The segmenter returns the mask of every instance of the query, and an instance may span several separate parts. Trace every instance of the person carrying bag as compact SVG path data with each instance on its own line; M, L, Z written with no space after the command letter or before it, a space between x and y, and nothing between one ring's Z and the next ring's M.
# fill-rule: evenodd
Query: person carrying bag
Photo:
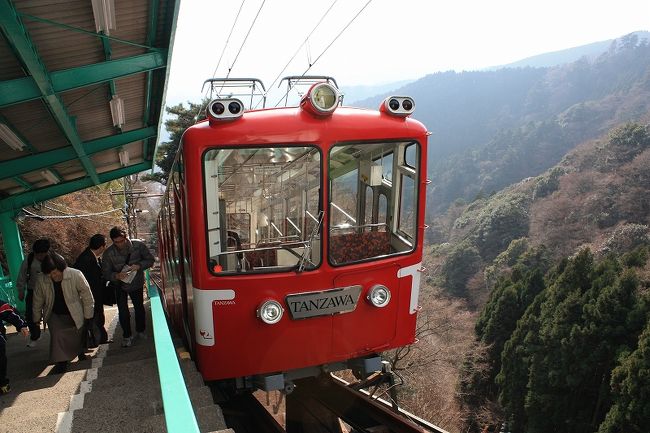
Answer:
M131 329L130 314L128 306L129 297L134 305L136 335L141 338L145 338L146 319L143 301L144 271L152 266L154 262L154 257L144 243L136 240L129 240L123 228L113 227L109 234L113 244L107 248L102 257L103 261L102 271L105 279L110 282L113 287L117 287L116 292L116 298L119 316L119 320L123 333L122 347L130 347L133 343L133 337Z
M72 267L81 271L89 284L94 298L94 322L88 327L86 340L87 348L93 348L100 344L109 343L108 334L105 328L105 319L104 308L106 291L106 281L103 276L102 267L102 255L106 248L106 240L104 235L100 234L95 234L90 238L88 247L79 255ZM93 325L96 326L99 332L99 341L96 341Z

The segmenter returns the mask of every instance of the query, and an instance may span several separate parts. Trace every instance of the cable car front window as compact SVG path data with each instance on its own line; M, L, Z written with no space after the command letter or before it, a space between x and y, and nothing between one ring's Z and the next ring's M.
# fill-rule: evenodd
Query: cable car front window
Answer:
M330 185L329 222L329 261L335 266L414 251L415 246L417 214L419 144L413 141L383 143L360 143L337 145L332 148L328 161Z
M319 210L321 169L319 150L314 147L289 147L281 145L275 147L214 149L207 151L204 157L206 211L209 269L217 275L225 274L315 269L320 263L320 219L323 213Z

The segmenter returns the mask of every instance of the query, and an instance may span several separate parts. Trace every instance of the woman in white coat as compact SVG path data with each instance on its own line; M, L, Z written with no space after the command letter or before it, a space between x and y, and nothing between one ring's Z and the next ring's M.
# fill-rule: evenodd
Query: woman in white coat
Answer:
M81 271L68 267L63 257L51 251L42 262L43 277L38 281L34 291L33 313L34 321L39 324L41 316L50 328L50 361L56 364L53 372L61 373L66 371L68 362L77 357L84 359L82 340L85 335L85 324L92 320L94 301L89 285Z

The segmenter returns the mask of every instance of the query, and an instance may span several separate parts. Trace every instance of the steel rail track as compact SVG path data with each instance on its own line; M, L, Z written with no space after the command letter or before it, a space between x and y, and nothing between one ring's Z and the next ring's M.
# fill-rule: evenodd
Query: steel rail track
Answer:
M386 401L374 398L362 391L358 391L352 388L344 381L333 376L318 378L310 378L296 381L295 399L299 400L305 407L309 413L313 413L314 401L319 403L337 417L341 419L360 433L382 432L401 433L447 433L446 431L401 409L395 409ZM311 432L311 429L304 429L293 432L288 429L286 433ZM289 409L290 398L293 394L289 394L287 404ZM321 431L334 431L329 429Z

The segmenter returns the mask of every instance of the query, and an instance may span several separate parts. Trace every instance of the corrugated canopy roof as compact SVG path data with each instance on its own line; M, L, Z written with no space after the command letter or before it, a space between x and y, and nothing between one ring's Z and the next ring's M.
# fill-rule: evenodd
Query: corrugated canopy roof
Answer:
M148 169L152 167L163 102L179 0L0 0L0 120L0 212L18 212L22 207Z

